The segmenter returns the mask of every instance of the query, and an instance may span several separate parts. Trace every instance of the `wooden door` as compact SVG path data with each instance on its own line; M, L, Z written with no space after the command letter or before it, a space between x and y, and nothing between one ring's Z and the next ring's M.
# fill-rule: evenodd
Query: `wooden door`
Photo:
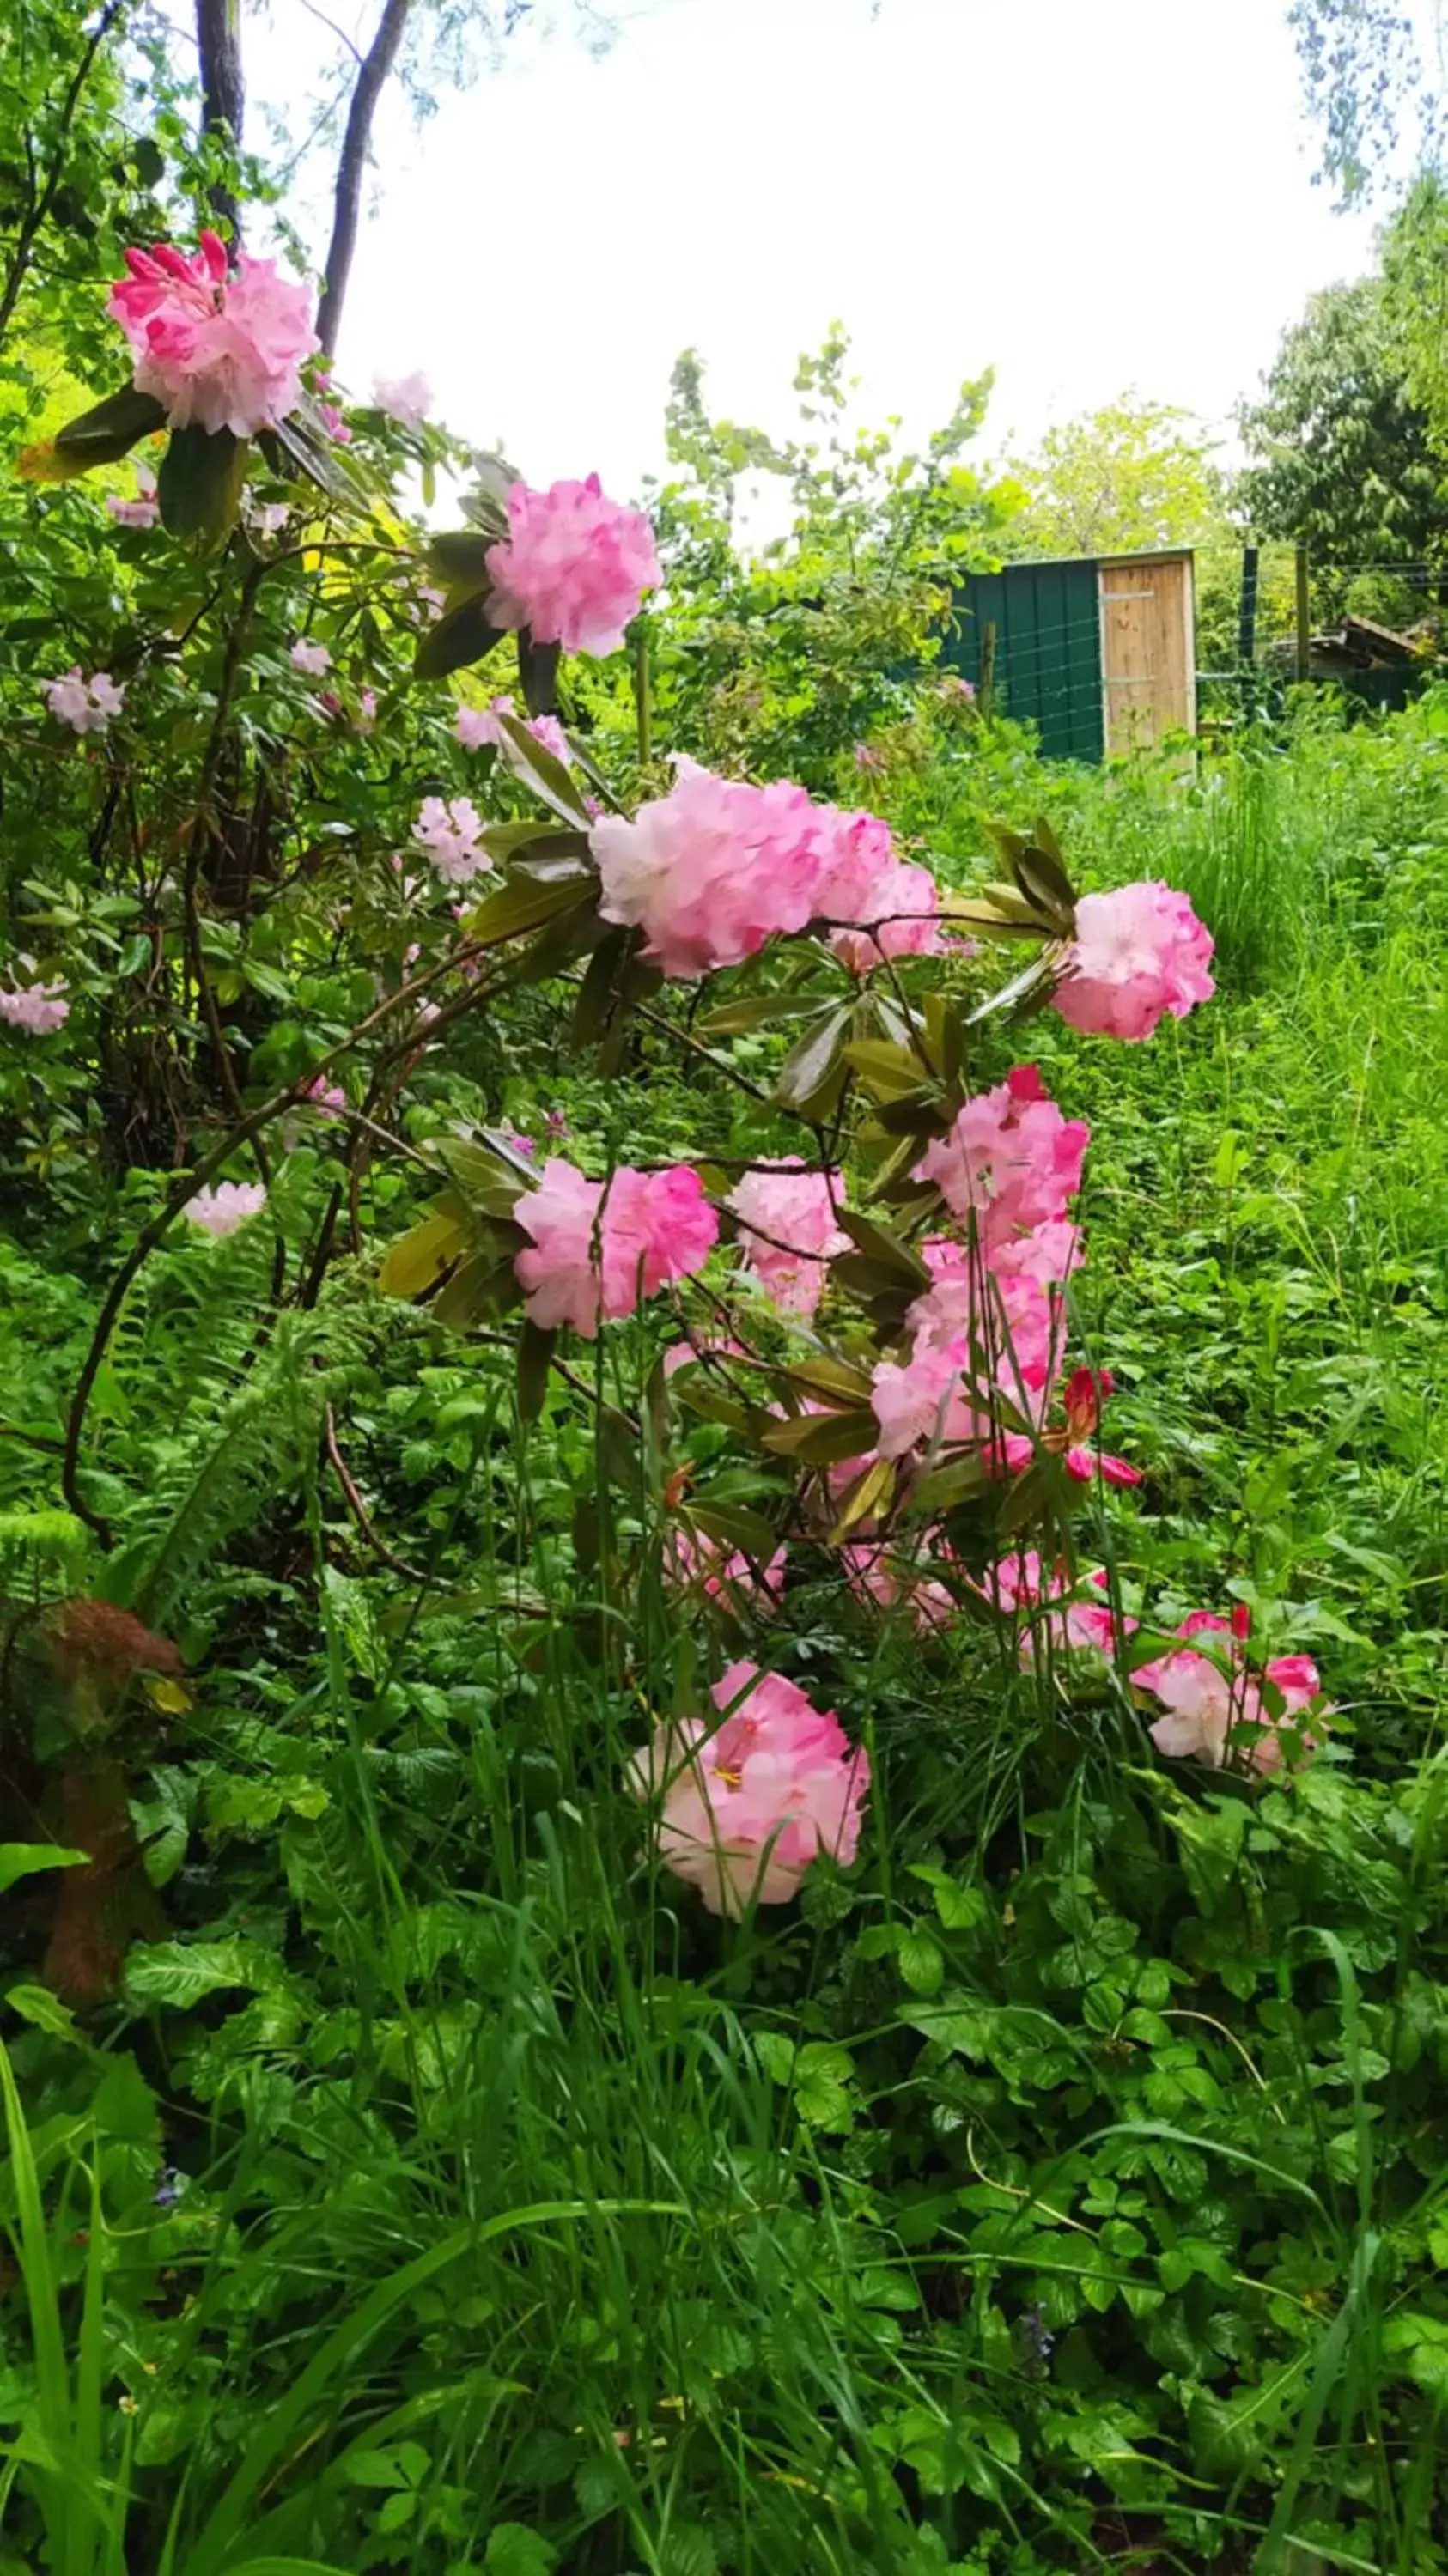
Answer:
M1099 565L1104 732L1109 756L1151 747L1170 732L1195 730L1195 687L1191 558L1183 555Z

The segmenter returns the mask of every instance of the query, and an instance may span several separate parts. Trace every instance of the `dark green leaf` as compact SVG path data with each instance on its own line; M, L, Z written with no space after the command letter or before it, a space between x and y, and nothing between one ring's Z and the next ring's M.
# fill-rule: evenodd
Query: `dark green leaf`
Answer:
M832 1007L814 1027L807 1031L787 1057L776 1082L776 1097L781 1105L809 1116L830 1103L831 1089L836 1097L845 1075L844 1048L853 1017L852 1005Z
M932 1275L926 1264L913 1250L889 1229L876 1221L848 1208L840 1207L836 1211L839 1224L860 1251L917 1294L929 1289Z
M480 662L498 645L504 631L488 623L482 598L477 596L446 612L420 637L413 672L418 679L435 679Z
M234 523L244 478L247 446L225 428L212 434L195 425L173 431L159 469L157 488L162 522L172 535L183 538L200 538L210 547L221 545Z
M562 649L558 643L541 644L535 641L529 629L523 628L518 635L519 679L528 713L532 717L557 712L557 677Z
M469 944L489 948L531 931L591 898L595 888L590 872L582 871L551 883L538 884L525 878L511 877L472 912L463 926Z
M486 559L495 539L483 533L458 531L442 533L430 539L425 551L426 564L447 592L473 597L490 592L493 587Z
M771 1451L806 1464L823 1465L836 1464L861 1455L875 1446L880 1432L873 1412L861 1406L842 1413L815 1414L775 1424L763 1434L763 1445Z
M535 1421L541 1413L545 1398L550 1365L557 1338L556 1332L543 1330L526 1317L520 1332L517 1357L517 1378L520 1415L525 1422Z
M54 447L57 459L63 461L69 474L77 474L123 457L144 437L165 427L165 411L155 397L129 386L100 402L56 433Z

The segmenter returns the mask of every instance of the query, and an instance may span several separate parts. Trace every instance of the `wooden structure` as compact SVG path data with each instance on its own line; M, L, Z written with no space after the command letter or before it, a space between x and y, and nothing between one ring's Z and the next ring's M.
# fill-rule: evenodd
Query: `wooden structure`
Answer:
M993 702L1009 715L1035 723L1046 755L1092 762L1150 747L1172 733L1194 733L1196 721L1193 555L1187 548L1159 552L1008 565L997 574L969 576L958 594L958 623L940 658L980 687L988 671Z

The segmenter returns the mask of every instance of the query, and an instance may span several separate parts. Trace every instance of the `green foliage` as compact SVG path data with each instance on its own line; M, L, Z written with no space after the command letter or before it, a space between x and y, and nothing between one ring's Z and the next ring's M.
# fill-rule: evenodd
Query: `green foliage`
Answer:
M1223 531L1223 482L1199 429L1193 436L1190 416L1168 405L1144 403L1126 394L1115 403L1046 432L1034 454L1012 462L1011 471L1027 496L1025 507L1009 531L1008 553L1028 557L1092 556L1200 545Z

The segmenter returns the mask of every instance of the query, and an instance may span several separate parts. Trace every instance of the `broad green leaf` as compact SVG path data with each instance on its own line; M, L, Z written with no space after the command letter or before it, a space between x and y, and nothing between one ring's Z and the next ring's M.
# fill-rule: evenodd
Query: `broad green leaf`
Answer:
M493 586L487 563L487 556L496 539L482 532L457 531L440 533L429 540L424 553L427 566L449 594L456 592L461 597L474 597L492 590Z
M801 1464L824 1465L841 1463L874 1448L880 1432L873 1412L864 1407L827 1415L817 1414L773 1425L763 1436L763 1445L772 1452L798 1460Z
M507 767L565 823L587 831L590 820L582 791L566 766L516 716L498 714L499 749Z
M525 1317L519 1336L517 1360L517 1378L520 1416L526 1423L537 1420L543 1409L552 1357L557 1338L556 1333L541 1328Z
M459 1215L434 1214L391 1246L379 1271L379 1285L383 1294L413 1301L432 1289L465 1248L466 1234Z
M474 597L443 613L420 638L414 664L414 676L419 679L437 679L478 663L494 650L506 630L495 627L487 620L482 599Z
M854 1015L853 1004L830 1008L816 1025L807 1031L788 1055L778 1075L775 1095L780 1105L810 1118L826 1113L838 1097L846 1075L844 1048Z
M780 1022L818 1012L820 1005L818 994L770 993L747 996L702 1015L694 1025L699 1036L710 1041L730 1036L751 1034Z
M23 479L50 481L66 480L124 457L141 439L165 426L165 410L156 398L128 386L95 405L60 430L48 446L27 450L16 467Z
M92 1855L83 1851L58 1845L7 1842L0 1844L0 1894L4 1893L23 1876L46 1871L89 1864Z
M133 1947L126 1961L125 1986L128 2000L135 2005L164 2004L184 2011L211 1993L239 1987L259 1992L277 1983L281 1973L275 1957L253 1944L234 1937L208 1942L165 1941Z
M841 1206L837 1212L840 1228L849 1235L859 1251L910 1288L914 1294L925 1292L931 1285L931 1273L921 1257L885 1225L856 1211Z
M574 864L550 883L511 873L503 885L480 903L468 918L465 934L471 944L491 948L534 931L570 911L593 905L598 883L591 869Z
M211 434L195 424L173 431L158 472L157 489L162 522L172 536L201 538L210 549L220 545L235 522L245 471L247 445L225 428Z

